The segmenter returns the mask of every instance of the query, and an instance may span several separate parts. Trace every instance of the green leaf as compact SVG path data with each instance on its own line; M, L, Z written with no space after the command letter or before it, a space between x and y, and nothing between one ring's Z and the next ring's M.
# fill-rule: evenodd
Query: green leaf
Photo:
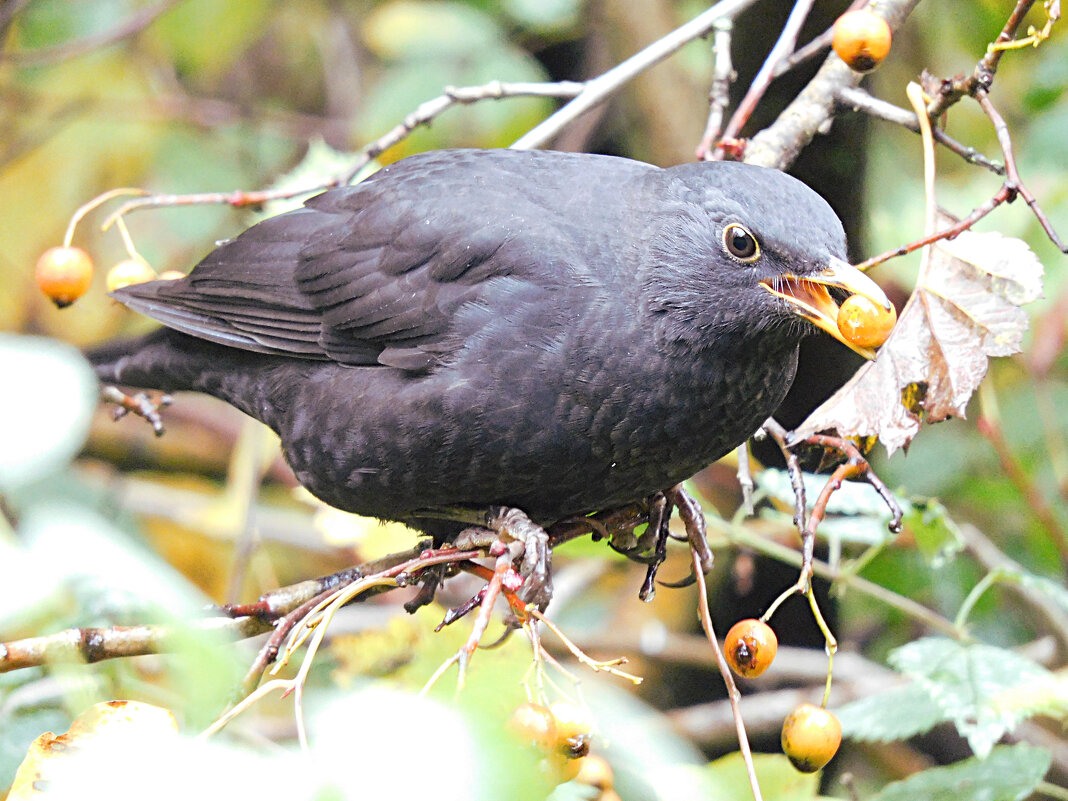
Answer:
M942 504L936 498L921 502L916 502L906 515L903 522L907 530L913 534L919 549L930 567L935 568L940 567L962 550L964 543L963 535Z
M942 709L933 702L930 693L919 684L909 683L847 704L835 711L842 724L844 735L853 740L883 742L904 739L926 732L935 726L947 720L947 716Z
M366 42L372 51L385 58L418 57L448 54L469 58L471 53L496 44L503 38L493 19L475 8L459 3L437 2L421 2L417 0L396 0L377 7L366 19L363 30Z
M1000 746L992 750L986 759L971 758L947 767L933 768L916 774L902 781L891 783L869 801L1018 801L1028 796L1042 779L1049 768L1051 759L1049 751L1021 743L1013 746Z
M996 742L1019 722L1041 710L1018 703L1005 704L998 701L1003 695L1019 688L1050 683L1053 677L1047 670L1009 650L983 644L965 645L946 638L930 637L909 643L890 654L889 661L897 670L910 676L930 695L932 701L968 741L973 751L980 756L986 756Z
M158 49L162 57L174 63L181 71L208 78L219 76L241 58L248 47L265 32L268 15L272 12L272 4L266 0L185 0L160 18L150 29L147 37Z
M765 801L798 801L817 798L819 784L819 773L805 774L795 769L783 754L764 754L756 753L753 757L758 781ZM706 768L710 793L705 797L706 801L732 801L745 796L748 791L749 781L744 761L740 752L733 752L710 763Z

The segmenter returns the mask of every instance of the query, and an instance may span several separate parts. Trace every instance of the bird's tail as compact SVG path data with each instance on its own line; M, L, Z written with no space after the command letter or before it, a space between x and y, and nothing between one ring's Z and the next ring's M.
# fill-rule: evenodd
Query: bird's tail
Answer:
M102 383L171 393L186 390L207 393L223 400L273 427L277 421L269 418L289 401L285 385L294 383L279 381L276 372L284 367L282 359L229 348L165 328L139 338L107 343L89 350L85 354Z

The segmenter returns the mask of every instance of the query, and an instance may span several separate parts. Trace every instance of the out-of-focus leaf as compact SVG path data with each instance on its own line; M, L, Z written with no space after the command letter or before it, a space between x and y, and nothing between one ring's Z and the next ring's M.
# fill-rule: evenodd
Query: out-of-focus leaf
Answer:
M328 650L338 664L333 673L333 680L343 687L350 685L355 678L385 676L411 661L418 646L432 631L423 621L406 615L395 617L383 628L368 630L352 634L340 634L332 639Z
M504 0L503 6L505 11L524 26L544 32L558 31L575 25L578 20L582 4L577 0Z
M753 761L763 798L767 801L799 801L818 798L819 773L804 774L798 771L783 754L753 754ZM712 762L707 766L710 794L703 797L710 801L733 801L746 796L749 780L745 765L740 752L734 752Z
M42 733L33 743L18 770L8 798L9 801L28 801L32 799L49 797L47 790L58 763L68 760L88 744L103 745L118 750L133 742L142 748L146 742L153 742L162 750L167 748L168 742L177 739L177 724L173 714L167 710L145 703L133 701L113 701L95 705L84 711L74 720L66 733L58 735L48 732Z
M272 3L267 0L185 0L166 13L151 27L148 37L164 55L180 69L201 76L214 77L228 69L265 30L265 22L272 9Z
M63 467L80 449L87 435L98 392L98 383L86 360L73 347L48 339L0 334L0 369L4 378L4 388L0 393L0 473L0 489L10 491L42 479Z
M825 429L836 429L842 436L879 437L889 454L906 445L917 433L922 422L935 423L952 416L963 417L967 403L986 372L989 358L1017 353L1029 318L1019 306L1039 298L1042 288L1042 265L1024 242L997 233L965 231L952 241L939 242L926 251L917 286L877 359L863 366L851 380L809 416L792 435L795 441ZM938 228L952 224L952 220L942 215Z
M852 740L886 742L903 739L927 732L936 725L946 721L946 715L932 700L930 693L914 682L853 701L834 711L842 724L844 735Z
M1019 801L1029 795L1049 769L1051 758L1048 751L1023 743L1011 746L1000 746L994 749L986 759L971 758L949 766L928 769L901 781L890 784L869 801Z
M466 4L446 2L427 2L420 0L396 0L378 6L365 20L363 31L366 42L372 51L384 58L399 58L405 56L423 57L447 54L467 57L473 51L497 44L501 37L498 27L489 16Z
M963 644L946 638L928 637L909 643L890 654L889 661L895 669L911 677L929 694L932 701L968 741L973 751L979 756L986 756L996 742L1022 720L1043 710L1044 702L1036 699L1037 707L1031 708L1019 703L1011 704L999 703L999 698L1016 688L1039 684L1049 685L1052 679L1050 672L1010 650L983 644Z
M962 550L964 544L963 535L942 504L933 498L921 504L917 503L907 510L903 520L906 530L912 534L922 555L931 567L938 568Z

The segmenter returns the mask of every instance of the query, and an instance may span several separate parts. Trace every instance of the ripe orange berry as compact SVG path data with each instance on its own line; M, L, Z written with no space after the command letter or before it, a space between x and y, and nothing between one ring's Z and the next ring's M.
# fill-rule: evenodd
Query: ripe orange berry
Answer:
M576 761L580 764L575 781L595 788L603 792L612 789L614 784L614 774L611 767L603 757L593 754Z
M35 269L35 278L39 288L47 296L60 308L68 306L85 293L91 284L93 273L93 266L89 255L82 249L70 246L57 246L45 251L38 260Z
M804 773L813 773L825 766L833 757L839 748L842 737L841 724L834 714L821 707L808 703L802 703L791 712L784 721L781 736L782 749L796 768Z
M837 324L840 332L847 341L859 347L872 348L881 346L889 336L897 319L896 310L892 307L888 310L863 295L852 295L842 303L837 316Z
M832 31L832 45L834 50L845 63L857 72L869 72L885 59L891 48L892 35L889 25L882 17L866 8L845 13L835 21Z
M747 619L738 622L729 630L725 640L725 656L732 670L738 675L744 678L753 678L762 674L773 663L777 650L777 637L769 625L757 619Z
M567 756L574 759L586 756L589 752L592 735L592 723L587 712L583 707L567 702L556 702L550 707L555 723L555 749Z
M106 286L109 293L126 286L151 281L157 278L155 271L145 261L138 259L128 259L115 264L108 272L106 278Z
M555 718L549 708L540 704L524 703L518 706L509 719L507 727L514 732L525 742L547 751L555 747L557 739Z

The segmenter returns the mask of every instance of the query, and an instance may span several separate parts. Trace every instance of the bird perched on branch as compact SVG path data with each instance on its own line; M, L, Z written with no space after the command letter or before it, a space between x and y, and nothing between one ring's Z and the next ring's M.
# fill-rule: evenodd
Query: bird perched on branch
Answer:
M170 391L193 390L217 396L275 429L298 480L321 500L344 510L410 524L445 540L464 527L444 510L520 509L530 526L509 535L527 545L528 597L547 598L543 528L557 521L647 498L684 480L742 443L773 413L793 380L799 340L819 328L839 339L835 293L862 293L887 308L888 300L874 283L845 262L845 237L839 218L815 192L782 172L736 163L693 163L666 169L615 157L547 152L457 150L418 154L385 168L358 184L321 193L300 209L263 221L213 251L184 279L127 286L112 296L166 326L142 339L103 346L89 355L102 382Z

